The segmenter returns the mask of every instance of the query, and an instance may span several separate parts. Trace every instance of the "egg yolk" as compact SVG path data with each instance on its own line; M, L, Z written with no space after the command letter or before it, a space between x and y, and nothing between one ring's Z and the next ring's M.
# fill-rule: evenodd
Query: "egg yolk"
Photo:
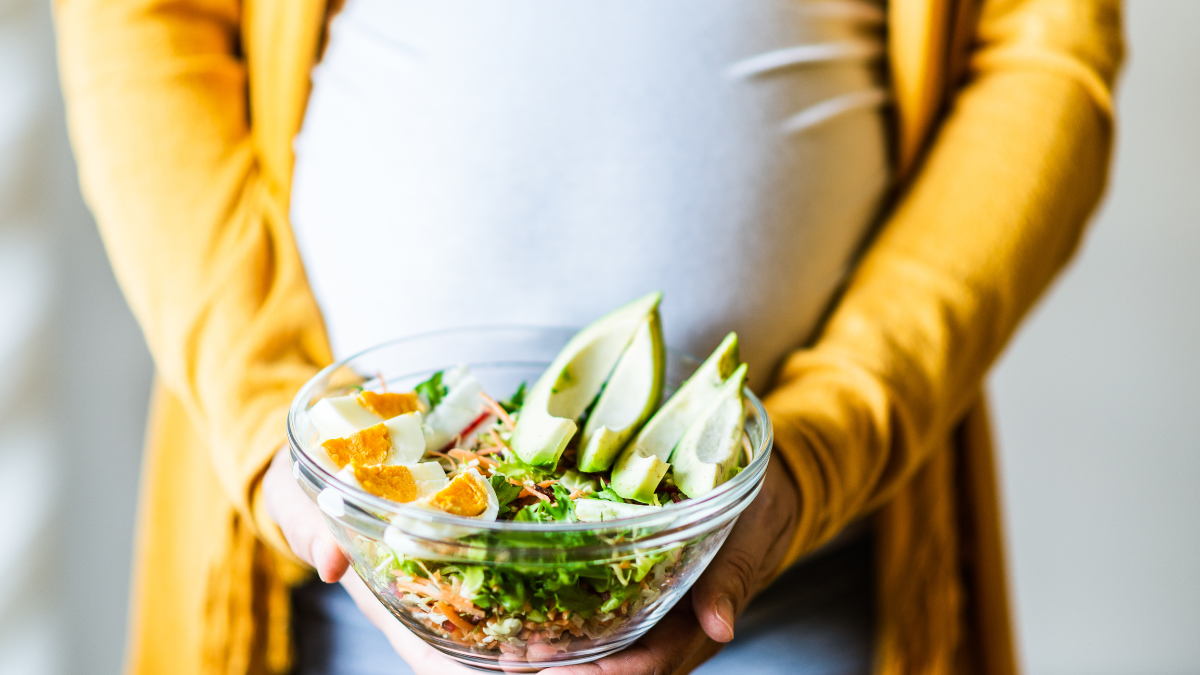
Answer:
M482 484L482 479L471 473L464 473L455 477L448 486L436 493L430 500L430 504L441 510L454 515L473 517L478 516L486 510L488 505L488 496L486 488Z
M367 492L394 501L404 503L413 501L417 496L417 485L411 472L406 466L377 466L363 467L355 466L354 471L355 478Z
M346 465L362 466L382 464L387 458L391 445L387 427L380 423L351 435L347 438L330 439L321 444L331 459L340 469Z
M410 413L419 410L419 400L416 393L378 393L364 390L358 396L358 401L362 407L386 420L404 414Z

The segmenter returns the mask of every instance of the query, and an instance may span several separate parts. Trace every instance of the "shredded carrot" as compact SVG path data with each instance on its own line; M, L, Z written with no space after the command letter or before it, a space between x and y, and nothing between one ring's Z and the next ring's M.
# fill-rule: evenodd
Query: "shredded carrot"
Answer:
M544 487L542 488L548 487L558 481L552 479L550 480L546 480L541 482L536 485L539 487Z
M582 491L579 489L574 489L569 496L569 499L574 500L578 499L578 497L582 495Z
M477 618L483 618L486 614L472 602L453 592L448 590L442 590L442 600L462 613L468 614Z
M547 496L535 490L531 490L528 486L522 486L523 488L517 497L535 496L539 499L543 501L549 502L551 500Z
M454 458L446 454L436 451L428 450L428 454L446 459L451 463L452 467L452 471L457 469L458 465Z
M509 477L508 482L509 484L520 487L523 487L523 483L520 481L510 478Z
M480 394L489 408L491 409L509 430L513 430L515 425L512 419L506 411L493 399L487 393L481 392Z
M412 582L398 579L394 583L396 587L452 606L460 612L479 618L484 617L484 612L470 601L465 599L443 584L423 583Z
M382 392L387 393L388 387L386 382L383 376L381 371L377 371L377 378L381 384L381 388Z
M498 446L505 448L509 447L502 441L499 435L494 428L490 428L488 431L494 443Z
M505 449L507 449L502 446L488 446L475 451L474 451L476 455L483 456L493 454L500 452Z
M461 630L464 634L469 633L474 630L475 626L464 620L454 609L444 602L438 601L434 605L442 614L446 616L448 620Z
M498 466L499 463L487 458L478 456L478 454L465 449L456 448L448 451L448 455L459 459L466 463L467 461L474 460L486 467Z
M397 579L394 583L397 588L408 591L417 595L428 597L437 597L441 594L434 588L425 584Z

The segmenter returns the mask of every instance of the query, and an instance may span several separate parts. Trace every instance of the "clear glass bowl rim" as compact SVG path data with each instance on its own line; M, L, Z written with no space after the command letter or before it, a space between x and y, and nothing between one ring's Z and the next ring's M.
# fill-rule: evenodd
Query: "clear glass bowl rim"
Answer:
M365 511L388 514L389 519L396 516L433 523L464 526L480 531L564 532L601 530L617 527L625 528L646 527L673 521L718 507L721 501L736 503L747 496L755 494L765 472L773 442L773 427L763 403L747 386L742 393L754 409L761 425L761 431L751 462L732 479L705 496L666 506L659 512L631 518L608 520L598 523L543 523L504 521L485 521L442 513L386 500L344 483L311 458L301 445L296 434L297 416L306 411L305 403L311 398L314 389L329 375L368 354L406 342L448 335L502 330L509 331L559 331L573 334L581 329L576 327L504 324L448 328L404 336L371 346L323 368L302 387L293 399L287 418L287 436L293 461L298 461L314 476L320 479L319 491L331 486L338 490L343 500ZM686 353L668 346L668 352L699 364L700 360Z

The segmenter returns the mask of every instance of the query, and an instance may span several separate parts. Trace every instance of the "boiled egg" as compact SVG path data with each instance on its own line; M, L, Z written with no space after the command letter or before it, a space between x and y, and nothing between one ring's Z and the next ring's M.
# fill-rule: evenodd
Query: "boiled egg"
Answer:
M429 412L425 424L425 434L427 447L434 450L441 450L467 429L487 411L482 395L484 391L480 383L465 366L458 366L445 371L442 381L447 388L447 392L436 407Z
M449 481L438 461L409 464L362 466L346 465L337 475L337 479L375 495L402 503L406 503L431 496L448 486Z
M423 519L398 513L384 533L384 541L398 556L405 555L427 559L448 561L461 559L464 552L459 546L443 544L476 533L478 529L467 526L430 522ZM496 519L499 508L498 499L489 481L473 467L456 476L445 487L426 497L413 501L409 505L436 512L448 513L466 518L483 521L492 521ZM457 556L442 551L453 551Z
M334 438L343 438L384 421L382 417L369 411L361 405L357 394L320 399L309 411L309 417L321 436L322 441Z
M322 440L345 437L386 420L420 410L419 397L414 393L381 393L365 390L355 395L348 395L321 399L309 411L310 418L320 434Z
M483 520L495 520L498 513L499 505L497 496L489 481L480 474L476 468L472 467L454 477L444 488L415 503L415 505L444 512L452 515Z
M364 466L413 464L419 461L425 453L425 439L422 429L420 412L413 412L395 417L353 433L343 438L332 438L322 442L322 447L339 469L348 465Z

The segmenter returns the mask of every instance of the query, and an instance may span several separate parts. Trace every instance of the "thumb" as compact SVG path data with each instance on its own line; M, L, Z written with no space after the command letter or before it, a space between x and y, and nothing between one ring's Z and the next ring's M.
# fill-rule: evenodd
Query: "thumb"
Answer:
M275 457L263 478L262 489L268 515L276 522L292 550L300 559L314 567L321 579L330 583L339 580L347 571L349 562L341 551L334 536L327 526L317 506L304 493L292 477L286 450L281 450Z
M739 521L726 542L693 589L693 604L697 618L707 635L717 642L728 642L734 638L734 622L755 589L760 567L760 560L766 548L760 544L761 538L751 536L751 528L745 527ZM743 521L748 514L742 514Z
M787 473L772 465L768 469L762 490L740 516L723 546L693 589L693 604L696 615L706 634L717 642L728 642L734 638L734 623L748 602L771 573L780 563L795 525L796 509L795 489Z

